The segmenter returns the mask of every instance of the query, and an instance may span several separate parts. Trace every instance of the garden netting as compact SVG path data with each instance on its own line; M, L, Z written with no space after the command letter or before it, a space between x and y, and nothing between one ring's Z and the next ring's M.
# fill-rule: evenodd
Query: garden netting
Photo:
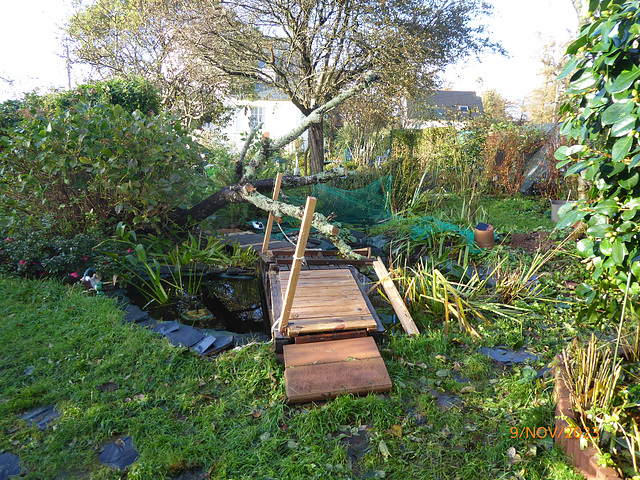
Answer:
M385 176L364 187L353 190L344 190L323 184L314 185L312 194L317 200L316 211L328 217L332 217L333 221L356 228L368 227L391 217L389 194L391 186L391 176ZM306 197L289 196L291 203L298 205L304 205Z
M391 187L392 176L385 176L362 188L353 190L345 190L329 186L324 184L314 185L312 195L317 198L316 211L332 218L332 222L337 222L349 228L363 229L389 219L393 216L390 209L389 194ZM472 252L478 252L474 239L474 231L430 216L422 216L414 219L410 232L412 240L419 242L438 235L446 233L463 237ZM287 218L290 228L283 227L287 233L295 233L299 227L299 222ZM307 197L301 196L290 196L289 200L292 204L304 205ZM273 234L282 236L276 228Z

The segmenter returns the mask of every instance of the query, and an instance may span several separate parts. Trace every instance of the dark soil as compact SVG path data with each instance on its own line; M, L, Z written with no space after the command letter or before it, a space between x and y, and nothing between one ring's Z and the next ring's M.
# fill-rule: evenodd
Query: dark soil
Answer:
M539 250L548 251L556 246L554 242L549 237L551 232L537 231L539 232L521 233L515 233L506 238L505 243L512 248L521 248L527 252L532 253Z

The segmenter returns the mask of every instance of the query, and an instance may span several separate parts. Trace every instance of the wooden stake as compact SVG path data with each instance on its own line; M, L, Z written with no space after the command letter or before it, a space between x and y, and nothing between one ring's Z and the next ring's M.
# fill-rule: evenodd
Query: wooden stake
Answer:
M314 197L307 197L305 209L295 253L293 259L290 276L287 286L284 305L279 328L279 332L284 332L288 327L289 318L291 311L298 279L303 261L305 251L317 199Z
M410 335L417 335L420 333L393 282L390 277L390 275L379 256L373 263L374 269L384 289L386 294L392 305L396 314L402 325L406 333Z
M262 251L263 254L267 254L274 218L274 214L270 212L265 230ZM278 172L275 182L273 196L272 198L275 202L279 196L282 179L282 173Z

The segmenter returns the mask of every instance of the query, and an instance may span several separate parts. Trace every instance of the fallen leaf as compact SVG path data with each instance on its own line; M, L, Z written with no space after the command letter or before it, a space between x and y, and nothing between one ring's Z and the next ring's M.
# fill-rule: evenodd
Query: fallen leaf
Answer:
M249 414L254 418L260 418L262 414L260 410L256 408Z
M383 439L381 441L379 444L379 450L380 452L383 456L386 462L387 459L390 455L390 453L386 444Z
M450 371L447 369L440 369L436 371L436 375L440 377L445 377L449 375Z
M102 384L97 387L97 389L103 392L109 392L117 390L119 387L112 379L108 382Z
M516 449L514 447L510 447L507 451L508 460L510 465L514 465L521 462L522 460L521 456L520 455L516 453Z
M387 432L394 436L398 437L402 437L403 430L401 426L396 424L395 423Z
M467 385L460 390L460 393L472 393L476 392L475 386L473 385Z

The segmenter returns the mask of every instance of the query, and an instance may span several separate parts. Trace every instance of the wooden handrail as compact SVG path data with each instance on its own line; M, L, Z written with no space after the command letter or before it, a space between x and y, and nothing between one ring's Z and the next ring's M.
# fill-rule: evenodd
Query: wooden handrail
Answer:
M315 197L307 197L305 208L295 253L293 258L293 262L289 280L287 286L282 314L279 327L279 332L284 332L288 327L289 318L291 311L298 279L303 261L312 220L317 200Z
M274 214L270 211L269 215L266 228L265 227L264 239L262 249L262 254L267 254L274 218ZM282 179L283 176L281 172L278 172L275 182L273 196L272 198L275 202L279 196Z

